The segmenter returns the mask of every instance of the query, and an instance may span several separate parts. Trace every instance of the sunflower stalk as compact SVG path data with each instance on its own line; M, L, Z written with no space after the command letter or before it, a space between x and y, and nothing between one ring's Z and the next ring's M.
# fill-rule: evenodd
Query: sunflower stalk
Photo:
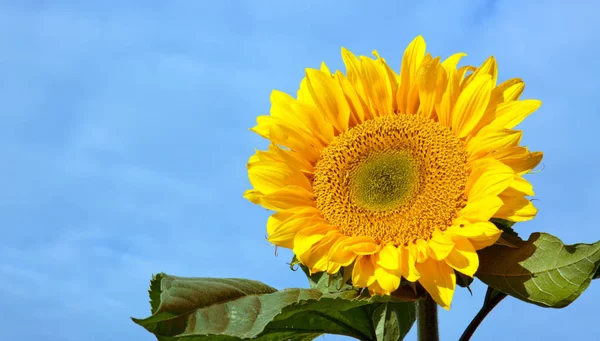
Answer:
M489 313L493 309L507 296L506 294L498 291L490 287L489 286L486 295L483 306L467 327L461 336L459 341L466 341L470 340L476 330L483 320Z
M437 303L432 299L430 295L428 295L423 299L418 301L417 306L418 341L439 341L439 331L437 311Z

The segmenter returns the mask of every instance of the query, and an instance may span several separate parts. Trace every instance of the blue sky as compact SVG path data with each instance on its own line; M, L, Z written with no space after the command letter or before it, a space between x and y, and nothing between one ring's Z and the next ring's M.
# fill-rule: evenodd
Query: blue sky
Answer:
M397 69L405 46L418 34L424 35L432 54L444 56L461 51L469 54L465 62L476 66L492 53L499 61L501 78L523 77L527 85L524 97L543 100L543 107L522 124L525 145L545 152L543 171L530 177L536 189L540 213L535 221L516 226L523 237L534 231L549 231L569 243L599 241L598 217L600 181L595 174L599 164L598 142L600 67L596 60L600 50L600 3L590 0L554 1L368 1L176 1L155 2L0 0L0 161L0 215L4 224L0 248L0 327L4 339L63 341L88 340L153 340L152 336L131 322L128 316L145 317L149 310L146 291L151 274L160 271L183 276L255 278L279 288L306 285L303 275L288 271L289 253L281 252L277 258L265 239L264 224L269 213L241 198L248 184L245 163L253 149L267 144L247 130L254 125L255 116L268 112L270 91L275 88L294 94L306 67L318 67L321 61L341 70L340 46L365 55L376 49ZM478 330L475 340L528 339L583 339L597 329L596 302L600 301L600 282L594 282L580 299L564 310L539 309L511 298L500 304ZM486 288L475 284L473 298L463 290L457 291L451 312L440 312L442 339L456 339L479 308ZM346 339L327 335L326 340Z

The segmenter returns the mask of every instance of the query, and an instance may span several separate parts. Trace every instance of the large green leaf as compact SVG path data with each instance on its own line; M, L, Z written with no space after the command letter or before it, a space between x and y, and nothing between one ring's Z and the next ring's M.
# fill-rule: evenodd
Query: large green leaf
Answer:
M316 289L289 289L278 291L260 282L240 279L184 278L159 274L152 280L150 292L152 315L144 319L132 319L138 324L157 336L160 341L202 341L206 340L227 341L250 339L263 341L280 340L302 341L311 340L322 334L337 334L350 336L362 340L380 340L377 330L383 328L391 335L395 335L394 339L387 338L384 340L400 340L407 334L415 320L415 306L413 302L406 302L390 297L370 297L361 295L358 290L351 289L335 292ZM324 279L319 279L314 285L323 286Z
M410 330L416 318L415 305L409 306L407 302L397 303L390 302L379 305L373 312L373 322L375 327L376 341L392 341L403 340Z
M574 301L587 287L594 276L600 264L600 242L593 244L586 244L564 245L557 237L544 233L533 233L527 242L516 238L511 241L514 247L510 247L503 245L495 245L484 249L479 252L480 264L476 276L490 287L527 302L545 307L562 308Z

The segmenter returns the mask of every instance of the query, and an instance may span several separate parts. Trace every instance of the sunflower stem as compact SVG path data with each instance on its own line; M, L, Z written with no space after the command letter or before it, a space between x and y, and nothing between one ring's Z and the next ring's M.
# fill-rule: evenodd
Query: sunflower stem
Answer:
M465 330L459 340L460 341L466 341L470 340L476 330L483 320L491 311L495 307L507 296L506 294L496 291L489 286L486 295L483 306Z
M437 310L437 304L429 295L424 299L417 301L417 313L418 335L418 341L439 341L439 332Z

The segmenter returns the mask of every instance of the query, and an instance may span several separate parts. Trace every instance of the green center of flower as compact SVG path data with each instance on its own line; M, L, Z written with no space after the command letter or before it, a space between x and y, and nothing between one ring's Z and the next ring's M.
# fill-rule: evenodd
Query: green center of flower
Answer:
M408 153L401 151L392 151L368 156L355 169L350 175L350 195L354 200L357 205L369 210L387 210L395 208L403 204L407 198L410 198L417 186L418 180L418 164Z

